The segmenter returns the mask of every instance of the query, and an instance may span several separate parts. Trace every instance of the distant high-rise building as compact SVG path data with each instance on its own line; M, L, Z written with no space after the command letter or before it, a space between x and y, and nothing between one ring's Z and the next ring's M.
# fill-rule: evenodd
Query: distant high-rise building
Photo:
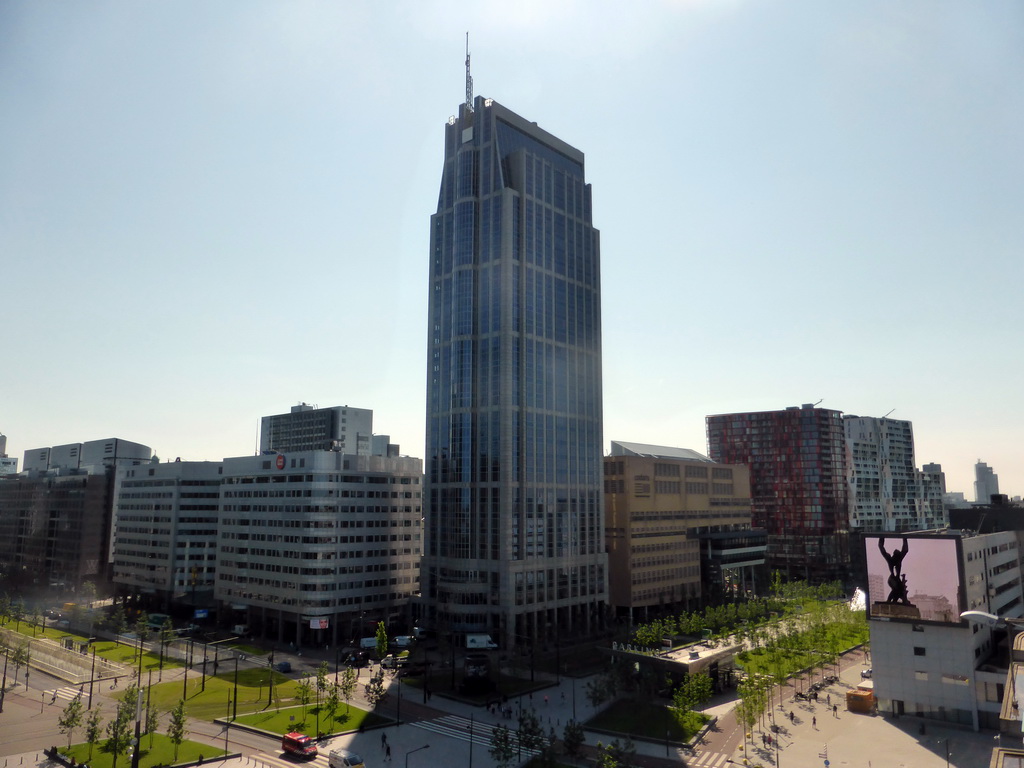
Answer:
M848 496L845 465L845 437L841 412L806 405L778 411L713 415L707 417L709 454L714 461L726 464L743 464L750 468L753 527L767 529L768 538L767 565L770 571L779 570L788 578L817 582L849 579L850 571Z
M989 504L993 495L999 495L999 490L998 477L990 467L979 459L975 466L975 471L976 479L974 484L975 498L976 503L985 504Z
M440 630L489 632L511 645L588 631L605 620L607 581L601 490L602 446L601 333L599 235L592 222L591 189L585 178L583 153L490 99L468 98L446 125L444 164L436 213L431 218L426 450L428 506L423 586L427 622Z
M319 450L333 450L345 454L369 456L372 452L372 433L373 411L345 406L322 408L302 403L292 407L289 413L266 416L261 419L260 442L260 452L265 453Z
M7 439L5 435L0 434L0 476L17 474L18 470L18 459L8 457L6 450L6 443Z

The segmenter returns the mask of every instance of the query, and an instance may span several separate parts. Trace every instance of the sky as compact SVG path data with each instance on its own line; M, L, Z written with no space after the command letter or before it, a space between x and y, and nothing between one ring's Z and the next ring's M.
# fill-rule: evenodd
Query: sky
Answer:
M304 403L371 408L376 433L388 434L409 455L424 456L428 217L437 209L445 123L465 97L465 34L469 32L475 94L490 97L584 152L601 237L605 445L621 440L706 450L705 415L813 404L861 416L885 416L913 421L917 464L942 463L949 489L973 497L973 464L981 458L998 473L1002 493L1024 494L1022 286L1024 275L1024 5L1015 0L976 3L870 0L847 3L708 0L456 2L265 2L258 0L66 3L47 0L11 0L0 4L0 428L10 453L116 436L151 446L163 459L214 460L255 451L259 418Z

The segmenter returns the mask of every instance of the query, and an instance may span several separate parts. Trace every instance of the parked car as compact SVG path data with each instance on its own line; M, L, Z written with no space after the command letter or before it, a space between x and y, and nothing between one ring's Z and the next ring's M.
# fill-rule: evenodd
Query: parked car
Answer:
M861 671L861 675L862 679L868 679L872 678L873 668L868 668Z
M407 655L402 655L388 654L381 662L380 666L384 669L397 669L405 667L408 663L408 659Z
M329 754L329 764L330 768L365 768L365 763L360 755L349 750L340 748L331 751Z
M283 673L289 673L292 671L292 667L289 661L279 661L275 666L278 672Z

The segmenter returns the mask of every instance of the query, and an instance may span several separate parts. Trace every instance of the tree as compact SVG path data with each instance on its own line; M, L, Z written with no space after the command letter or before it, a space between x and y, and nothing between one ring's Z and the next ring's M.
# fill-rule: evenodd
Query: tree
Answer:
M120 645L120 635L126 631L128 623L123 605L119 604L110 616L109 621L110 628L115 634L116 645Z
M523 750L538 752L542 748L544 740L544 734L543 729L537 716L532 710L521 709L518 717L519 735L519 744Z
M10 658L15 667L14 678L17 679L21 666L28 664L30 659L29 654L29 647L27 642L19 644Z
M80 697L76 697L69 702L62 712L58 720L59 729L62 734L66 733L68 736L68 747L70 748L74 731L78 729L82 724L83 718L83 706Z
M170 618L168 617L164 622L158 633L158 638L160 645L160 668L162 671L166 645L175 639L176 635Z
M170 722L167 731L167 735L169 739L174 746L173 759L177 761L179 748L184 739L187 734L186 723L185 704L184 699L180 699L178 703L171 712L170 717Z
M492 730L489 754L498 764L499 768L507 768L515 757L516 753L509 730L505 725L497 725Z
M387 692L383 681L384 677L382 669L378 668L377 672L372 675L369 681L365 686L365 696L371 707L375 708L379 703L383 703L387 697Z
M328 690L329 684L329 667L327 662L323 660L317 668L316 685L318 699Z
M303 720L306 716L306 708L313 698L313 686L310 682L308 673L297 685L296 690L296 696L303 708Z
M159 713L155 705L151 701L147 701L146 708L144 726L144 734L150 737L149 742L150 748L152 748L155 735L159 727Z
M91 760L93 755L93 750L100 738L102 731L102 706L98 706L90 712L85 721L85 736L86 742L89 746L88 759Z
M562 741L568 755L574 760L580 756L585 739L585 732L582 724L574 720L569 720L564 729Z
M617 739L607 746L598 745L599 757L597 765L601 768L633 768L636 755L636 749L631 739L627 737L625 742L621 744Z
M130 685L118 703L114 719L108 723L106 731L107 733L106 750L113 755L112 768L116 768L118 756L125 753L131 745L133 736L131 726L138 701L139 689L134 685Z
M341 677L341 681L339 685L340 694L344 699L346 703L346 714L350 711L349 703L351 698L354 694L357 683L358 675L355 669L347 666Z
M331 732L336 720L336 713L340 705L340 700L339 687L336 683L329 686L326 700L324 705L328 714L328 721L329 725L328 732Z
M142 612L133 626L134 631L138 638L139 642L138 652L140 660L143 652L143 648L144 644L148 639L151 633L148 616L146 612Z
M376 648L379 659L383 659L388 654L388 640L387 631L384 621L379 621L376 631Z

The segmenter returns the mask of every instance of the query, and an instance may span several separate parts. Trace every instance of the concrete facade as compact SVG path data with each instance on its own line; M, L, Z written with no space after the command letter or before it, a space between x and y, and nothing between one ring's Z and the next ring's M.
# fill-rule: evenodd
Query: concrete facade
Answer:
M1024 612L1024 595L1021 584L1020 545L1016 531L979 535L958 531L962 550L961 607L954 606L950 623L939 623L889 620L874 618L869 619L875 690L880 712L897 716L908 715L979 729L999 727L999 713L1007 663L997 651L1006 633L983 624L958 620L958 610L977 610L1002 616L1017 616ZM913 535L912 539L946 532L926 532ZM882 587L868 588L875 600ZM930 585L918 584L917 589L927 593ZM920 604L920 595L911 595Z
M719 597L728 591L754 581L753 570L764 566L764 545L745 548L716 575L721 584L712 582L703 566L702 534L750 532L751 520L749 468L717 464L693 451L612 441L612 455L604 458L605 497L605 531L609 563L609 601L614 611L634 617L637 609L674 606L681 609L694 609L712 595ZM720 550L728 539L719 539Z
M419 589L419 565L422 552L422 461L407 457L352 456L330 451L303 451L272 456L228 458L223 463L215 592L227 624L247 624L252 632L272 641L323 645L348 640L377 621L410 623L410 600Z

